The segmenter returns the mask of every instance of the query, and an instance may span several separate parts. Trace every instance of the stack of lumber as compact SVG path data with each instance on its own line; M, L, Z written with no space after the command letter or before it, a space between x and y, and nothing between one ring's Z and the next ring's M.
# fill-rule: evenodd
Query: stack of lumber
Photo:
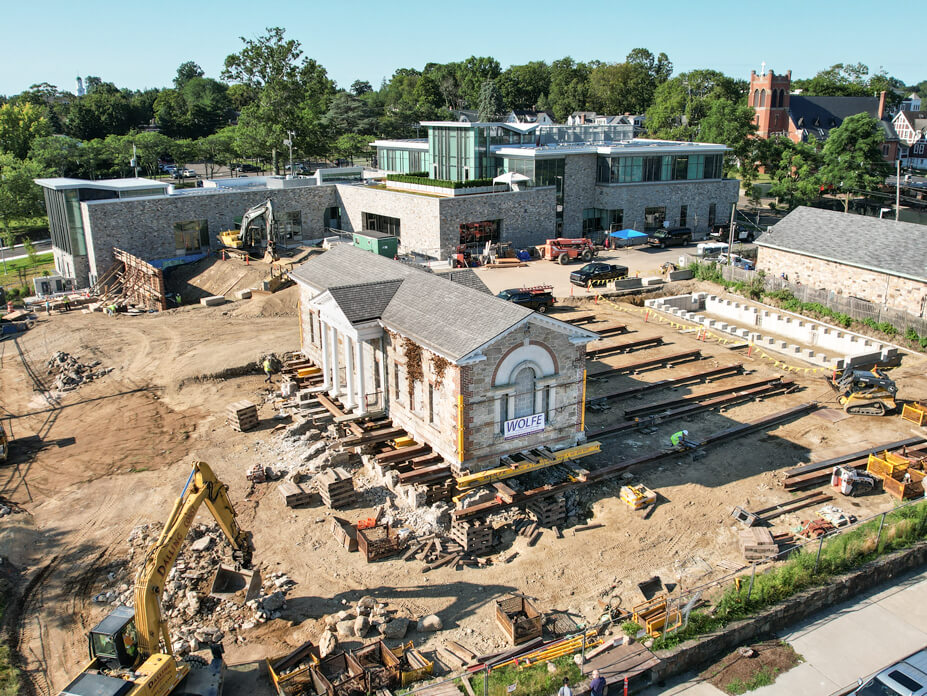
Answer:
M456 521L451 526L450 535L467 553L476 554L482 554L491 551L493 540L493 528L491 524Z
M323 503L331 509L347 508L353 505L356 499L353 480L349 472L339 467L324 471L317 478L320 493Z
M277 490L283 499L286 506L291 508L311 504L316 496L316 493L307 486L290 481L285 481L280 483Z
M528 503L527 508L529 515L536 521L539 526L549 528L564 526L567 517L565 497L561 495L554 496L533 500Z
M745 560L751 561L758 560L763 560L771 556L778 554L778 546L773 538L769 528L754 527L739 531L739 544Z
M227 406L227 421L232 428L240 432L250 430L258 425L258 421L257 406L246 400L235 402Z

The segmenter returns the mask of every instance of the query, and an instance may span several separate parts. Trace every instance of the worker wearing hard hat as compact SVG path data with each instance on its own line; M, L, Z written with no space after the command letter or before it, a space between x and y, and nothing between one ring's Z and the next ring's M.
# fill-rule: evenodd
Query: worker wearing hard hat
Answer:
M684 443L684 439L689 435L688 430L682 430L675 433L671 436L671 445L675 448L680 448Z

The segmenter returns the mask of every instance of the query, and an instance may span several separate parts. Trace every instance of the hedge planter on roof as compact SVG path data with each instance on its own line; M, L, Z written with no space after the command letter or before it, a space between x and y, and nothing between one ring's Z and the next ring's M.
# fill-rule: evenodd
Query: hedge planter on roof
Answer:
M432 179L425 176L406 175L396 174L388 174L386 180L396 182L438 187L442 188L457 189L483 187L488 187L493 185L493 180L490 178L477 179L465 181L456 181L437 179Z

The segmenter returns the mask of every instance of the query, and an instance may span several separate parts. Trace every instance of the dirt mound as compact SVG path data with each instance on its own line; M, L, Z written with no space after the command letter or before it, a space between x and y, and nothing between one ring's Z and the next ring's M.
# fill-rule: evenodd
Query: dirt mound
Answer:
M168 293L180 293L185 304L196 302L203 297L220 295L227 296L241 290L260 286L263 280L270 275L270 265L258 260L251 260L247 266L241 259L228 257L224 260L220 257L210 255L198 262L170 268L165 271L165 285Z
M293 285L272 294L255 293L250 300L246 300L238 303L229 312L230 316L245 318L256 317L273 317L296 316L298 312L299 293L297 286Z

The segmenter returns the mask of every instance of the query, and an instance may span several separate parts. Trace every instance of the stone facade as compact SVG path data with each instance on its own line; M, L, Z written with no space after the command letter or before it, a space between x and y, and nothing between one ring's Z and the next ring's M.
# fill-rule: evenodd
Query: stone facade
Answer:
M800 254L760 246L758 252L757 269L778 276L784 273L791 282L831 291L842 295L856 297L918 316L924 316L927 309L927 283L820 259Z
M148 261L178 256L174 235L173 223L197 220L207 220L210 246L217 245L216 237L222 231L235 228L235 218L243 215L245 211L269 198L273 201L278 218L291 211L300 211L303 237L319 238L323 235L325 209L338 205L335 188L331 186L308 186L288 189L203 190L188 194L82 202L81 207L87 243L89 273L92 280L104 273L113 263L112 247L117 247ZM87 279L78 278L78 284L86 284Z
M563 198L563 218L562 237L578 238L582 236L582 230L583 210L596 207L596 177L597 155L591 154L565 156L564 167Z
M378 188L338 185L337 190L344 214L342 225L346 231L363 231L363 212L396 218L400 219L400 252L407 253L413 251L437 258L440 247L438 231L440 227L440 210L439 206L443 199L431 196L393 191Z
M739 181L732 179L721 180L611 184L599 184L595 186L594 207L602 209L622 209L624 227L644 231L645 209L649 207L665 207L666 217L672 227L678 226L682 205L687 206L687 218L685 226L691 228L697 238L709 232L709 209L711 204L715 203L715 225L729 222L732 205L739 199Z

